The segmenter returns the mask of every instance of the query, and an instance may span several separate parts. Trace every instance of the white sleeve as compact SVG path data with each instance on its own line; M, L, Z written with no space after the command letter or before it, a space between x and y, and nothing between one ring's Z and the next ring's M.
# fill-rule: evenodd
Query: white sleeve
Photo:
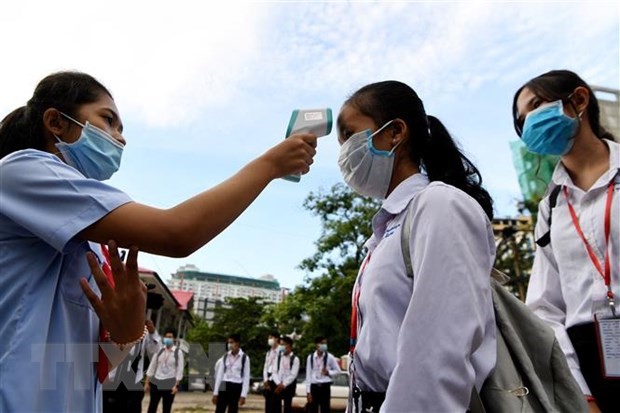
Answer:
M472 352L482 346L490 328L495 326L490 283L490 273L495 254L495 248L490 222L478 204L460 191L448 186L435 186L425 190L418 200L418 208L412 209L411 250L414 276L413 291L397 340L396 366L390 378L385 401L380 412L463 412L467 410L477 375L471 361Z
M268 368L269 352L267 352L265 356L265 358L263 370L263 380L264 382L268 380Z
M244 374L242 386L241 397L246 398L249 390L250 376L250 357L246 355L246 361L244 369Z
M213 394L214 396L218 396L220 387L223 379L223 358L220 358L216 363L216 375L215 382L213 390Z
M177 382L179 382L183 379L184 365L184 354L182 350L178 350L178 361L176 374L176 378Z
M154 333L148 333L145 340L146 342L146 348L147 354L150 358L160 350L161 346L161 342L162 344L161 338L156 330Z
M289 374L283 382L285 386L288 386L295 382L296 379L298 375L300 366L300 359L297 357L293 355L294 359L292 368L289 373Z
M156 371L156 367L159 361L158 358L158 353L155 353L153 358L151 359L147 372L147 377L151 378L155 376Z
M565 355L573 376L584 394L591 395L590 390L581 372L578 359L565 327L566 307L562 293L559 273L553 252L552 245L548 243L547 247L537 247L526 296L526 305L539 317L545 321L554 331L559 344ZM549 204L544 200L540 202L535 234L536 240L549 230L548 220Z
M313 355L313 353L312 353L307 357L306 368L306 393L309 394L310 392L312 376L312 372L310 360Z
M333 355L329 354L328 359L328 375L331 377L341 374L342 374L342 370L340 368L336 359Z

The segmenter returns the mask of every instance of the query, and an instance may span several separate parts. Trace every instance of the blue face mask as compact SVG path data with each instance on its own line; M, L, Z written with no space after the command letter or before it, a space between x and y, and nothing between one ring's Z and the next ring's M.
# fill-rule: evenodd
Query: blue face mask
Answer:
M579 124L578 118L571 118L564 113L562 100L559 100L540 107L529 113L526 117L521 138L530 152L545 155L564 155L569 152L573 145Z
M163 338L163 344L167 347L169 347L173 345L173 339L171 338L165 337L167 338Z
M61 112L63 116L82 127L82 132L78 140L72 143L67 143L62 141L57 137L58 143L55 144L58 149L67 163L82 173L85 177L95 179L101 181L108 179L119 169L124 146L107 133L87 122L83 124Z

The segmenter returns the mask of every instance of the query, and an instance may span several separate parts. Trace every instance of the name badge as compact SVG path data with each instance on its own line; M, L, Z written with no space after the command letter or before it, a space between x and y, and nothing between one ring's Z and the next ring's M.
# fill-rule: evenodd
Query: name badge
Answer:
M603 369L603 377L610 379L620 379L620 317L614 317L611 315L605 315L598 313L594 315L599 351Z

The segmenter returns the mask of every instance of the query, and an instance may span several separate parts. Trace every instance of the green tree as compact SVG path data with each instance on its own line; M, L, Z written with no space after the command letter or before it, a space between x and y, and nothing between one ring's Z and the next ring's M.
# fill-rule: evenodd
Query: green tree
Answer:
M317 250L313 255L302 262L299 267L307 272L305 284L296 288L285 301L265 314L264 321L277 326L282 333L290 333L294 331L303 337L296 345L297 351L304 356L314 349L314 337L319 335L328 337L330 344L330 351L337 356L348 353L351 307L351 294L356 275L365 255L363 248L365 242L371 235L371 224L372 218L380 206L380 202L367 198L361 197L342 184L337 184L328 192L311 193L304 202L304 207L320 218L322 229L321 235L315 243Z
M226 298L226 305L215 309L213 323L210 329L209 338L210 342L226 341L229 335L236 333L241 335L241 345L244 352L247 353L251 361L251 377L257 377L262 376L262 370L265 353L268 349L266 343L269 332L273 329L273 325L269 325L262 322L263 310L265 306L260 298L253 297L249 298Z

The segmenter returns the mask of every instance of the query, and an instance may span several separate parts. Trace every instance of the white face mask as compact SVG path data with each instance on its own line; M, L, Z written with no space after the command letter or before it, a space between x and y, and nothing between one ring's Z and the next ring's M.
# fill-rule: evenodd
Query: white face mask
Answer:
M372 134L369 129L354 134L341 145L338 163L344 180L355 192L361 195L378 199L385 199L392 174L394 160L394 151L400 143L396 145L389 151L376 150L372 138L393 122L392 119Z
M275 342L275 339L271 338L268 338L268 344L270 347L274 346Z

